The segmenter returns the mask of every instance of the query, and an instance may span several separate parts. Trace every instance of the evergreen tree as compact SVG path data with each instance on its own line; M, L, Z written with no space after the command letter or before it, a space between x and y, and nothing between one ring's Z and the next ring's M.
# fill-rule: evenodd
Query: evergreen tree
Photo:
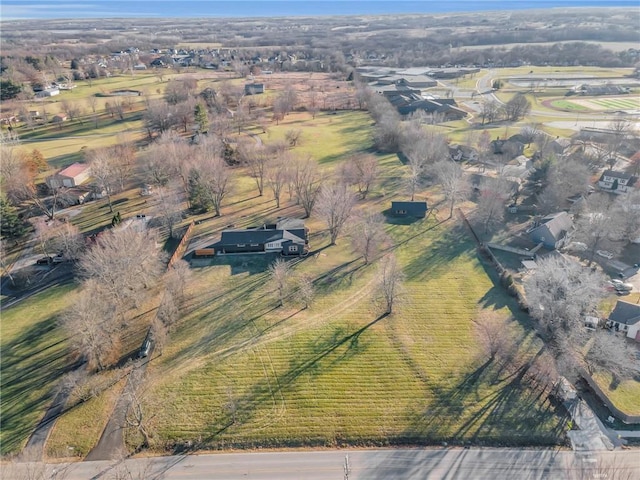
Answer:
M23 221L19 216L15 207L14 207L4 198L0 198L0 234L7 237L16 238L22 236L25 232L25 225Z
M206 132L208 128L208 124L209 122L207 112L205 107L200 103L198 103L195 108L195 120L198 125L201 132Z

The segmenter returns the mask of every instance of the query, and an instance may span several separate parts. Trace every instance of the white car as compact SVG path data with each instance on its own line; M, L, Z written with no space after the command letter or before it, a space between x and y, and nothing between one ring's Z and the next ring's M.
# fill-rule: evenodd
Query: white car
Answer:
M630 291L633 289L633 285L629 283L625 283L622 281L618 279L614 279L610 281L610 282L616 290L621 291Z
M588 248L586 244L581 242L572 242L567 246L567 250L572 251L578 252L582 251L586 251Z
M603 250L598 250L597 249L596 254L602 257L607 259L611 259L614 257L613 253Z

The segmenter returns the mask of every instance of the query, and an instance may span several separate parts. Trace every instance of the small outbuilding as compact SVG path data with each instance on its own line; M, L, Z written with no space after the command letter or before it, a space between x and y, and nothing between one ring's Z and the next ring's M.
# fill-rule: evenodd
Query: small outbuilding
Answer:
M426 216L427 210L427 201L392 201L391 212L392 215L397 216L423 218Z

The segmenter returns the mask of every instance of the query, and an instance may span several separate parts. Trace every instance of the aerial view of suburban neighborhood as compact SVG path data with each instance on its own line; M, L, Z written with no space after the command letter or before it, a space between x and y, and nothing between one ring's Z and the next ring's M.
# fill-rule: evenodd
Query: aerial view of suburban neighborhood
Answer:
M10 480L282 479L339 480L448 479L585 479L630 480L640 478L640 5L637 0L518 2L360 2L356 1L128 2L97 0L75 2L3 0L0 11L0 478Z

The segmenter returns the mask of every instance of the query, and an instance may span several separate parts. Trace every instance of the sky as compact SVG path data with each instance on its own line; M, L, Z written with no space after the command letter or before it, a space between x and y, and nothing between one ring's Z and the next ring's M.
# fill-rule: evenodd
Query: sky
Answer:
M512 0L508 1L488 0L434 0L410 1L376 0L220 0L128 0L0 0L0 20L25 19L88 18L201 17L270 17L293 16L348 15L419 13L468 12L477 11L535 9L559 7L607 7L616 6L640 8L640 0Z

